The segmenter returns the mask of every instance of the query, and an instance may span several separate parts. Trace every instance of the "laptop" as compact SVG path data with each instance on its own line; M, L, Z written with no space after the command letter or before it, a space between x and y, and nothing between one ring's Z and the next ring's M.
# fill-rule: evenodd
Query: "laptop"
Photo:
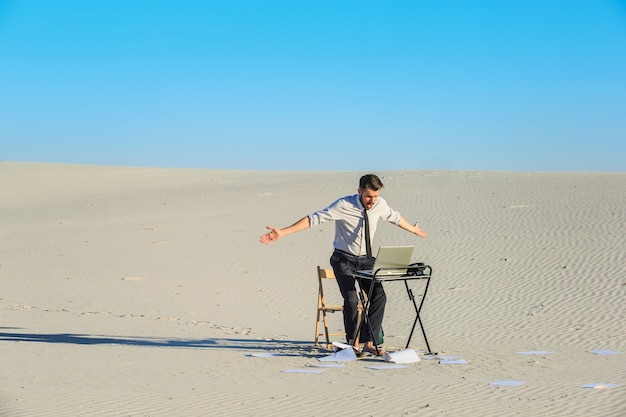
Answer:
M361 270L357 271L358 274L366 276L373 276L375 272L382 268L376 276L396 276L406 274L409 263L410 265L411 257L415 246L380 246L376 258L374 265L372 270Z

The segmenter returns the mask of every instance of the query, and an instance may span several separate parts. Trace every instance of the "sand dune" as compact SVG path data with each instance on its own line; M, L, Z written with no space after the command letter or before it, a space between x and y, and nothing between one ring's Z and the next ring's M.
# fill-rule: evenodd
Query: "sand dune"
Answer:
M0 370L0 416L131 416L278 415L301 416L338 415L407 416L620 416L626 415L626 173L550 173L407 171L379 172L386 186L381 194L410 221L418 221L430 236L424 241L388 224L381 224L374 244L415 244L415 259L433 266L433 278L422 316L431 347L442 355L459 355L467 364L442 366L437 359L410 364L405 369L375 370L368 367L385 362L374 357L347 363L345 368L323 368L321 374L282 372L289 369L305 369L330 352L313 346L316 288L315 265L327 266L333 238L333 225L311 229L265 247L257 242L266 225L285 226L341 196L355 193L360 172L258 172L135 168L0 162ZM384 323L387 351L403 349L413 315L403 287L387 283L388 305ZM410 348L426 350L422 336L416 333ZM520 386L493 386L499 380L522 381ZM247 356L259 352L277 353L269 357ZM332 326L342 327L339 315ZM519 354L539 350L551 353ZM599 382L597 388L580 387Z

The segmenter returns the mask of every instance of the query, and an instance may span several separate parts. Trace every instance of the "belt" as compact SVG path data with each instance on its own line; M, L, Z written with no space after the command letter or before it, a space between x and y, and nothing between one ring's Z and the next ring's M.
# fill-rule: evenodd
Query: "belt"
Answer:
M367 259L367 255L355 255L346 251L345 251L335 248L335 251L339 253L354 259Z

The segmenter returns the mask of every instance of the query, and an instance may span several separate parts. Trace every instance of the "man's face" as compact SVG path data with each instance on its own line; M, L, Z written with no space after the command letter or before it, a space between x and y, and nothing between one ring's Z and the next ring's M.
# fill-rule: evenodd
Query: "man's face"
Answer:
M358 191L360 200L363 207L367 210L372 208L376 202L379 195L380 190L376 191L372 190L368 188L363 189L359 188Z

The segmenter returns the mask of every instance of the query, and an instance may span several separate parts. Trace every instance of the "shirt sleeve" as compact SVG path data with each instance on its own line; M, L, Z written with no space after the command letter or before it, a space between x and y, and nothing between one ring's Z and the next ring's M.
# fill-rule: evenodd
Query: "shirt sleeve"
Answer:
M310 222L310 227L314 227L327 222L334 221L340 219L341 207L343 203L342 198L334 202L329 206L323 209L308 215Z
M399 212L391 208L383 198L379 198L379 202L380 216L381 219L394 224L398 225L400 221L401 215Z

